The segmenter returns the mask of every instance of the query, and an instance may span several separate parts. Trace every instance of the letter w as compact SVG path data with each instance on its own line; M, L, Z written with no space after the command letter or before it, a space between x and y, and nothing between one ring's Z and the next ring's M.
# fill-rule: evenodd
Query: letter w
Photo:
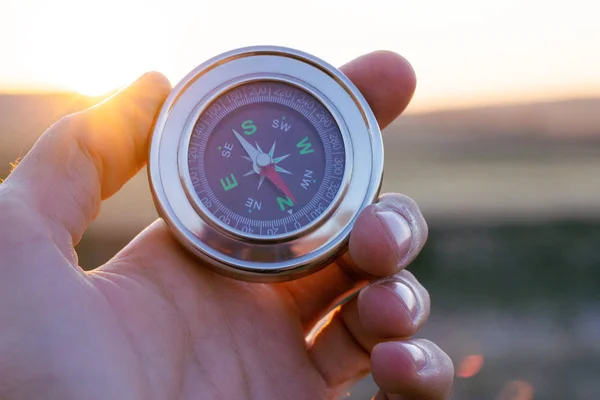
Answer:
M314 148L313 150L312 145L308 140L308 137L304 137L296 146L301 149L299 154L303 155L314 152Z

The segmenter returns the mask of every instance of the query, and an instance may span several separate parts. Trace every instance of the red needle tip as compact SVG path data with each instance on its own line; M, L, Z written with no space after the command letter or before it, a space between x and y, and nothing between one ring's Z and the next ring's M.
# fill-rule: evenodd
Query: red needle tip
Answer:
M279 189L295 203L297 203L295 198L281 177L277 172L274 164L270 164L269 166L263 167L260 174L265 176Z

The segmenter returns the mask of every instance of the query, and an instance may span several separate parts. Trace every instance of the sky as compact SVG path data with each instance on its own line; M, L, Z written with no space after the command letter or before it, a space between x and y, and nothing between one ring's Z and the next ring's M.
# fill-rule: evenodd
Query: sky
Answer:
M267 0L142 0L0 0L0 92L72 90L91 95L103 94L126 84L148 70L162 71L174 84L190 70L208 58L233 48L259 44L283 45L309 52L339 66L362 54L379 49L392 50L405 56L415 68L418 85L411 109L451 108L492 103L520 102L586 96L600 96L600 24L598 18L600 4L592 0L507 0L497 1L475 0L305 0L301 1Z

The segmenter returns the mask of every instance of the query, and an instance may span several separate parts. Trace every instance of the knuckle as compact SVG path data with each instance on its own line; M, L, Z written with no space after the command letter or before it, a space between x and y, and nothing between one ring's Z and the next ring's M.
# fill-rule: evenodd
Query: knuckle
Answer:
M64 136L69 137L70 135L80 131L84 128L87 123L88 118L86 112L80 111L65 115L59 119L51 126L49 130L52 134Z
M52 136L57 144L53 146L55 150L60 156L58 160L63 164L69 166L71 170L69 173L81 173L89 160L98 169L101 165L101 161L97 149L101 143L94 143L94 141L106 140L106 138L102 137L94 132L95 122L95 110L91 108L67 115L62 118L53 125L49 131L50 136ZM72 171L74 166L79 167L77 171Z
M86 144L88 140L90 124L89 121L90 117L86 111L82 111L70 114L61 118L50 127L46 133L47 138L42 138L50 141L54 153L57 153L58 157L55 161L65 165L70 165L74 158L77 158L81 153L88 154L85 149L89 147Z
M7 188L0 189L0 208L2 211L0 214L0 242L6 250L14 250L24 245L30 246L43 241L47 241L50 237L49 231L39 216L31 206L24 195L16 192Z

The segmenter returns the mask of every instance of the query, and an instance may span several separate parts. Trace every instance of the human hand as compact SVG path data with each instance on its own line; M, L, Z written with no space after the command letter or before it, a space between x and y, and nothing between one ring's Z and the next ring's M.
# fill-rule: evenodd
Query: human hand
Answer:
M347 253L337 262L312 275L295 281L275 284L246 283L215 274L178 246L161 219L152 224L106 264L88 273L80 269L74 247L98 212L101 201L116 193L146 162L148 138L152 123L171 86L161 74L151 73L100 105L66 117L48 129L0 188L0 398L7 399L328 399L338 398L370 371L381 390L376 399L446 399L451 389L453 369L450 359L439 347L424 339L411 339L429 316L429 294L405 268L416 257L427 239L427 226L415 203L403 195L389 194L363 211L354 228ZM383 129L408 105L416 85L412 69L405 60L391 53L377 52L355 60L341 68L365 95ZM307 340L308 333L330 308L360 288L360 293L331 313L329 322Z

